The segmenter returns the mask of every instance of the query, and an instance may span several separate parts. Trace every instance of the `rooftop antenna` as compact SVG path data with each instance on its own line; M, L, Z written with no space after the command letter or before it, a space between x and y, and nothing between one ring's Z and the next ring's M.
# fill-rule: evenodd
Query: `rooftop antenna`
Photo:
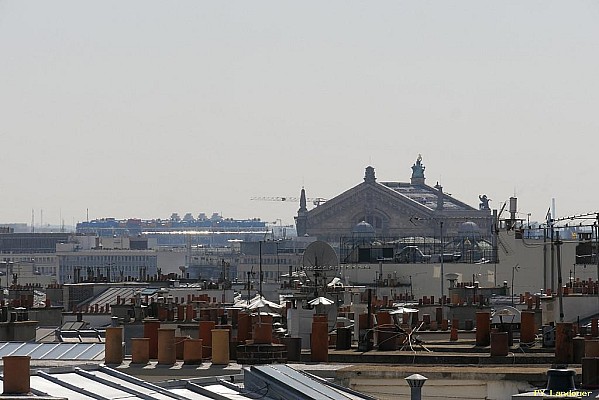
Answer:
M35 230L34 227L34 210L32 207L31 222L31 231L33 234Z
M86 222L89 222L89 208L86 208Z

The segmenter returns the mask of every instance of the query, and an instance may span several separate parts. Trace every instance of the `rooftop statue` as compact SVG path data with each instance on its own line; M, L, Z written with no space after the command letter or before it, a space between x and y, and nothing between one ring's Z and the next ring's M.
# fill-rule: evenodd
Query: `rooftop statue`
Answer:
M412 174L412 178L424 178L424 173L425 167L422 163L422 157L420 153L415 164L411 167L413 172Z
M376 182L375 171L373 167L372 166L368 166L365 171L365 175L364 180L366 183L374 183Z
M490 210L489 203L490 199L487 198L487 195L483 194L484 195L479 195L480 204L479 205L479 209L482 210Z

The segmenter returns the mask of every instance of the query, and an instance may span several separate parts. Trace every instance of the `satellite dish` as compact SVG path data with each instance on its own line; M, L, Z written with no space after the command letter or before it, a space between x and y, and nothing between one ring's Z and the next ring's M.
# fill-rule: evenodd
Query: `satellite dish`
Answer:
M492 316L492 324L503 323L521 323L521 314L520 310L510 306L501 306L502 308L495 311L495 312Z
M315 241L308 245L304 253L302 263L303 267L323 267L338 266L339 263L337 255L332 246L325 242L321 241Z
M458 280L460 275L456 273L446 273L445 276L447 280L452 281L456 281Z

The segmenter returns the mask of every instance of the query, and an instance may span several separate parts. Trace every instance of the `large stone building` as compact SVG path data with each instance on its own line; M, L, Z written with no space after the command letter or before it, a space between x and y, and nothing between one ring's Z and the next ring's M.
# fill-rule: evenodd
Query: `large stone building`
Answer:
M374 167L368 166L365 172L364 181L309 211L306 206L306 195L303 188L301 194L300 207L295 218L298 236L313 236L325 241L338 244L342 238L358 234L363 235L365 229L372 229L372 234L377 237L393 238L410 237L458 237L468 226L484 236L490 235L492 217L486 196L481 195L479 207L475 208L443 192L442 186L438 183L433 187L426 184L424 174L425 168L420 155L412 167L412 174L410 182L377 182ZM365 227L364 222L373 228Z

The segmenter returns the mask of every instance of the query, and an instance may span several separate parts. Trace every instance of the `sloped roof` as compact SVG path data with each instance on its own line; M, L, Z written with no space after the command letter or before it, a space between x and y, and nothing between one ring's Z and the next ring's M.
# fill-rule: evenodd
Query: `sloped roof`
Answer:
M321 205L311 209L306 213L310 217L315 217L322 214L327 214L329 210L334 210L337 206L342 205L347 202L351 202L358 196L370 193L376 193L388 200L389 204L393 206L407 205L411 207L417 215L423 215L428 214L431 210L426 206L382 184L376 183L370 183L362 182L338 195Z
M324 380L312 375L298 371L284 364L273 364L267 365L252 366L248 368L244 368L244 390L254 392L254 397L257 395L274 398L315 399L329 399L333 400L354 399L370 399L370 397L330 383Z
M380 182L380 184L385 186L402 195L432 210L435 210L437 206L438 190L427 185L423 185L400 182ZM450 195L446 193L443 193L443 208L448 210L457 211L474 211L476 209L454 198Z
M79 306L83 306L87 304L108 304L113 305L117 303L117 298L127 299L134 297L135 293L144 287L117 286L113 287L110 287L105 290L97 295L80 303Z
M66 398L70 400L89 399L121 399L125 400L144 399L158 399L199 400L222 399L240 400L261 398L266 400L283 398L306 399L356 400L373 398L331 383L306 373L297 371L283 364L244 367L244 387L216 378L202 384L194 380L170 381L158 384L148 382L103 365L57 369L48 371L33 371L30 381L32 397L41 396L48 396ZM261 385L258 389L251 385ZM1 381L0 390L4 389Z
M325 203L308 211L307 214L311 217L327 213L327 210L333 209L337 206L356 197L359 193L378 193L386 198L390 205L400 206L401 205L410 207L415 216L425 216L437 210L437 206L438 190L427 185L414 184L402 182L374 182L372 183L362 182L357 185L349 189L329 200ZM477 209L463 202L456 199L447 193L443 193L443 206L445 211L478 211Z
M104 343L41 343L19 342L0 342L0 357L9 356L30 356L32 360L66 360L89 361L100 361L104 359Z
M182 296L184 301L180 304L186 304L185 294L191 293L191 291L199 291L203 288L201 283L193 283L189 284L184 284L179 287L170 287L166 288L148 287L140 285L134 286L120 286L115 284L113 287L109 287L100 293L79 303L78 307L95 304L102 305L108 304L113 305L117 304L118 298L127 300L125 304L129 305L132 298L138 293L142 296L156 299L158 297L163 294L172 295L177 297Z

